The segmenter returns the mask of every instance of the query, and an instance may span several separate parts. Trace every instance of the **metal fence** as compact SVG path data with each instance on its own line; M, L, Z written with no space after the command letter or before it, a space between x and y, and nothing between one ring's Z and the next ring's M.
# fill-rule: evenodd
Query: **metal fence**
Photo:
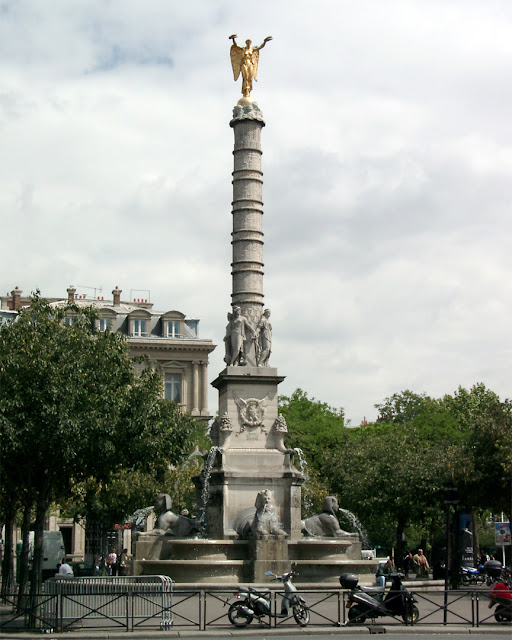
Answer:
M40 621L40 628L64 631L73 628L116 628L130 631L158 626L203 631L213 628L232 628L228 618L229 605L234 602L235 587L228 589L179 589L166 576L143 576L139 577L113 577L54 579L45 583L45 593L40 596L35 617ZM497 624L494 618L494 609L489 609L488 587L479 587L444 592L425 589L411 590L421 615L415 626L483 627ZM340 627L348 623L348 592L337 589L300 589L300 595L305 598L310 614L309 626L324 627ZM262 619L261 624L270 628L297 627L292 614L285 618L275 615L279 611L283 592L272 591L272 615ZM405 625L400 617L377 618L377 623L389 626ZM8 628L20 612L9 617L4 615L0 621L0 629ZM28 604L24 614L33 613ZM366 620L365 627L373 623ZM258 625L256 620L251 626Z
M44 631L62 631L86 627L98 629L115 626L120 629L131 630L143 624L167 628L172 626L172 580L166 576L113 576L76 578L72 577L58 576L47 580L43 586L43 592L35 597L25 596L20 607L19 600L9 599L16 609L11 619L8 617L0 622L0 628L9 628L9 623L22 620L26 624L29 617Z

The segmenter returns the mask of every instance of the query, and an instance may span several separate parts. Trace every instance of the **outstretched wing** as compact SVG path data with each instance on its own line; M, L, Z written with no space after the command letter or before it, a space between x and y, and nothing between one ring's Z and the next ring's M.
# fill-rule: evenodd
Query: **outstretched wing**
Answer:
M259 59L259 50L257 49L253 49L252 56L253 77L256 82L257 80L258 65Z
M243 49L237 45L233 44L230 49L230 55L233 72L235 82L237 80L240 74L243 58Z
M247 402L242 398L238 397L236 397L234 398L235 402L241 411L245 410L247 406Z
M268 395L259 401L259 407L264 410L267 406L269 402L269 400Z

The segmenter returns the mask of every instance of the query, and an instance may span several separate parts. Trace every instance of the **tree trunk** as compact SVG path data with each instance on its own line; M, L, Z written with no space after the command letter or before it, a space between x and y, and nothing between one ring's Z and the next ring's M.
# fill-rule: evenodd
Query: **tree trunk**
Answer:
M46 497L45 493L41 492L38 496L36 503L36 516L34 524L34 550L31 577L31 585L30 589L31 601L31 613L28 626L33 629L39 626L40 619L39 614L39 602L42 591L43 542L44 536L44 525L47 511L49 507L49 503Z
M18 587L18 599L17 606L19 612L25 609L27 600L27 589L29 565L29 541L31 514L32 505L28 503L24 505L22 525L21 524L22 545L20 555L18 561L18 571L17 575Z
M2 595L6 595L14 590L14 538L15 516L14 509L6 514L5 530L4 551L2 561L2 582L1 591Z
M34 550L31 577L32 593L37 593L41 591L42 581L43 551L44 526L46 515L49 505L44 496L39 495L36 504L36 516L34 524Z
M404 540L403 540L406 523L405 519L399 516L397 525L396 540L397 544L396 545L397 552L396 553L395 566L398 570L398 566L403 567L404 549Z

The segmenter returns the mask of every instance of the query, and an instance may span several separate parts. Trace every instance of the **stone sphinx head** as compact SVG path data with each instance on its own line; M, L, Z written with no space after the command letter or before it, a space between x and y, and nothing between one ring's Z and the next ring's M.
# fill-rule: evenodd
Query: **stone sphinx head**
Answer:
M339 509L338 502L336 496L327 496L323 498L322 507L322 512L326 512L335 515Z
M161 494L157 494L154 507L156 511L160 513L164 513L172 509L172 500L169 494L159 493Z
M261 491L257 494L255 503L256 511L258 512L271 510L273 502L273 496L272 491L266 489Z

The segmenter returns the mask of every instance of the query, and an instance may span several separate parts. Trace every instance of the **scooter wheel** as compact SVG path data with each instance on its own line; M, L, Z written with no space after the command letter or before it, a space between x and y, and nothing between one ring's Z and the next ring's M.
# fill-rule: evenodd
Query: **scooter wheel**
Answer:
M418 621L419 617L419 612L418 608L414 605L407 607L406 611L404 611L402 616L405 623L410 625L414 625Z
M228 613L228 617L230 621L234 626L239 627L245 627L249 625L253 620L253 616L249 615L243 610L247 605L241 602L236 602L230 606Z
M293 605L293 615L295 620L299 626L303 627L307 626L310 621L310 614L309 609L303 604Z
M501 624L512 624L512 615L509 608L504 614L505 608L501 605L499 605L494 614L496 621Z
M366 617L363 613L357 606L354 606L349 609L348 614L349 622L352 624L362 624L366 621Z

